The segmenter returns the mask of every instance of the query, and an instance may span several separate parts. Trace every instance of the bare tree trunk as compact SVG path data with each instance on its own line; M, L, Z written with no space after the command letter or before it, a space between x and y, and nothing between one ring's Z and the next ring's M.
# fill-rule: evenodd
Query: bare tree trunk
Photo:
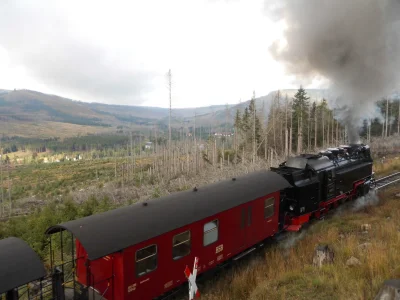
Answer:
M322 147L325 148L325 109L326 108L322 107L322 134L323 132L322 139L323 137L322 142Z
M314 113L314 147L316 151L317 148L317 118L318 120L317 113L317 106Z
M327 147L329 147L330 141L330 114L328 111L327 120Z
M367 140L369 144L371 141L371 131L372 119L370 119L368 123L368 135L367 133L368 137Z
M169 132L168 141L168 161L169 161L167 169L170 170L171 170L171 160L170 162L171 154L171 140L172 136L171 125L171 121L172 101L172 76L171 69L170 68L168 74L168 78L169 98L169 121L168 128ZM169 178L171 174L170 171L168 172L168 176Z
M392 111L393 109L391 103L389 103L389 118L388 116L389 127L388 136L390 136L392 131L392 123L390 119L392 115Z
M340 143L339 138L339 122L336 122L336 142L339 146Z
M303 135L303 108L301 104L300 111L300 118L298 118L298 137L297 152L299 155L302 151Z
M285 128L285 153L284 151L285 155L285 158L287 158L289 154L288 143L288 130L289 129Z
M398 115L398 127L397 130L399 136L400 134L400 100L399 100Z
M293 127L293 117L292 104L289 106L291 106L290 113L290 128L289 132L290 130L289 139L289 155L293 154L292 153L292 149L293 151L292 147L293 135L292 137L293 131L292 133Z
M133 144L132 129L130 132L130 149L131 165L131 170L133 170L134 159L133 156ZM133 176L134 176L133 172L130 172L130 176L133 181Z
M10 210L9 214L11 217L12 213L12 208L13 210L11 195L11 184L10 167L10 160L7 164L8 176L8 190L9 202Z
M301 141L300 126L300 119L298 116L297 123L298 123L297 130L297 148L296 152L298 155L301 151L300 145Z
M334 124L335 122L333 112L332 110L331 115L331 145L334 145L335 141L334 143Z
M168 79L169 97L169 130L169 135L168 144L169 150L171 147L171 117L172 99L172 79L171 68L168 73Z
M266 162L268 160L267 153L267 145L265 140L264 151L264 158Z
M254 106L253 113L253 163L255 163L256 153L256 129L255 125L256 115L256 110L255 95L255 91L253 91Z
M310 144L311 142L310 137L311 139L310 134L310 129L311 125L310 127L311 119L310 117L311 113L311 107L309 106L307 128L307 150L310 151Z
M285 100L285 134L285 157L288 157L289 153L288 150L289 152L288 137L288 105L289 103L287 94L286 93Z
M385 127L386 115L384 121L383 119L382 130L382 138L386 137L385 136Z
M274 101L271 106L271 114L270 114L272 117L272 138L273 146L274 148L276 144L275 143L275 98Z
M388 137L388 120L389 104L389 100L390 99L386 98L386 109L385 124L385 137Z
M198 170L197 169L197 150L196 133L196 111L195 109L194 124L194 131L193 135L194 139L193 138L194 142L194 165L195 167L194 170L196 174Z

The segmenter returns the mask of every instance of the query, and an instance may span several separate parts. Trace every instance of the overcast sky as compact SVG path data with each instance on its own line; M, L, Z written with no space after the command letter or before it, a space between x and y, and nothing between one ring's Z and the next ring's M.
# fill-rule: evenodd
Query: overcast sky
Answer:
M271 58L268 49L272 42L282 37L283 24L274 22L266 13L264 0L156 0L108 1L0 0L0 89L31 89L84 101L135 105L168 106L168 89L165 75L170 68L173 76L173 107L188 107L235 103L249 99L254 89L258 97L276 89L296 87L299 83L284 75L283 68ZM305 85L311 87L319 84Z

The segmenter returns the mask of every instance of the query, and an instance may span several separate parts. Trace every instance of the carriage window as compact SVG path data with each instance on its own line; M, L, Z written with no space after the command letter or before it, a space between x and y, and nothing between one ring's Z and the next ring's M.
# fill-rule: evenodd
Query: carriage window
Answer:
M204 230L203 245L206 246L211 244L218 240L218 220L214 220L214 221L207 223L204 226Z
M176 260L181 258L189 254L191 250L191 236L190 231L187 231L182 233L178 234L173 237L173 249L172 253L173 255L173 259Z
M157 268L157 245L152 245L145 248L136 251L136 274L138 277L146 274L149 273Z
M268 218L273 216L274 214L274 205L275 199L276 198L272 197L267 199L264 201L264 218Z

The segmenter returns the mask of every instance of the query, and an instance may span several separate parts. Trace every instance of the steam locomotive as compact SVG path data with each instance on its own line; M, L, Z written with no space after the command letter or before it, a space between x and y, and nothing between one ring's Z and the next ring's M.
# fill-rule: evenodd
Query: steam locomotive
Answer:
M130 299L134 300L163 299L172 295L188 281L184 271L198 259L197 274L201 277L209 271L239 259L263 245L265 241L287 231L298 231L312 219L322 218L328 211L345 201L351 200L368 193L373 180L371 149L366 145L358 144L328 149L318 154L304 154L290 158L278 167L253 173L186 191L175 193L167 196L52 226L46 232L50 246L50 267L46 270L37 255L24 241L11 237L0 241L0 295L6 295L6 300L38 297L49 299ZM60 254L54 254L57 249Z
M281 222L281 228L287 225L287 230L297 230L312 217L320 218L331 208L336 206L344 201L366 195L368 193L373 182L373 175L372 168L373 162L369 146L360 144L342 146L321 151L318 155L312 154L304 154L294 157L289 158L287 161L280 164L278 168L271 168L271 170L281 175L291 184L291 188L285 189L284 205L282 217L284 216L285 220Z

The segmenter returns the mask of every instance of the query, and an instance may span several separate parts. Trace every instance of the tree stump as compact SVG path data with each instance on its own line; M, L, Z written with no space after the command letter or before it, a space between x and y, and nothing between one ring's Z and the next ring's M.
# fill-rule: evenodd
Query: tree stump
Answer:
M375 298L375 300L400 300L400 280L396 279L391 279L393 280L386 280L383 285L378 294Z
M313 265L318 267L322 267L322 265L327 264L333 263L334 259L334 253L332 249L330 249L328 245L320 245L318 246L317 246L314 252L313 261Z

